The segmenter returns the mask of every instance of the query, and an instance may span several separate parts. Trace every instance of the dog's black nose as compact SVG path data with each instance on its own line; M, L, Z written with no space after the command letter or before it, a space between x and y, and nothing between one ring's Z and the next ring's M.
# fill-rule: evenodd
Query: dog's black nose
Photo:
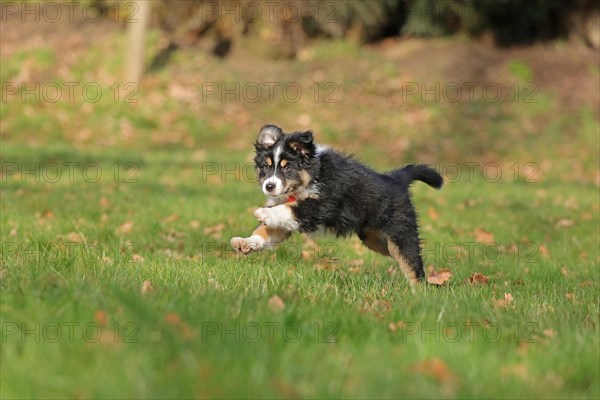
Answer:
M272 183L267 183L265 187L266 189L266 190L270 192L274 190L276 186L275 183L274 183L270 182Z

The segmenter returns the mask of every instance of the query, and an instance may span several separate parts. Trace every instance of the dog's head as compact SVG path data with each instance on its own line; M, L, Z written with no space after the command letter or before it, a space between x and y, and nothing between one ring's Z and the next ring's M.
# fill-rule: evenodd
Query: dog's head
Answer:
M286 134L278 127L273 125L265 125L260 131L255 144L256 154L254 159L257 172L257 176L263 192L270 197L296 196L302 193L309 185L313 179L316 171L315 160L315 146L313 142L313 136L311 131L297 132Z

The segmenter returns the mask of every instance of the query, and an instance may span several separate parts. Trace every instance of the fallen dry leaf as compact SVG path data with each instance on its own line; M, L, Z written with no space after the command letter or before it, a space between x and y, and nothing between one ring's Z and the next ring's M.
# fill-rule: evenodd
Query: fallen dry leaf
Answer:
M151 281L149 280L147 280L142 283L141 292L142 294L146 294L154 290L154 288Z
M549 252L547 248L544 244L540 244L539 246L539 250L543 257L549 257Z
M392 308L392 304L388 301L384 300L375 300L373 301L365 301L361 306L359 310L361 312L368 313L374 315L377 319L382 319L384 315L390 312Z
M482 228L477 227L474 232L475 236L475 237L478 242L486 244L490 244L494 242L494 237L492 233Z
M513 296L509 293L504 293L504 297L500 299L494 299L494 304L499 307L506 307L512 303L513 301Z
M177 213L170 215L162 220L165 222L166 223L172 223L178 220L180 217Z
M134 225L133 222L129 221L128 221L124 223L117 228L117 234L129 234L132 230Z
M99 202L101 209L106 209L110 206L110 202L109 201L106 197L102 197Z
M219 224L211 227L206 227L203 232L206 235L208 235L216 239L218 239L222 237L222 232L225 227L226 226L222 223Z
M15 237L17 236L17 232L18 232L16 228L12 228L9 234L10 237Z
M556 332L554 330L550 329L546 329L543 331L544 335L545 335L549 337L554 337L556 336Z
M364 259L355 259L349 263L351 267L352 266L355 267L359 267L364 265Z
M438 285L442 285L446 282L452 277L452 273L447 269L442 269L444 270L436 271L434 270L430 271L427 277L427 282L430 284Z
M132 261L136 262L141 263L145 260L144 257L138 254L134 254L132 257Z
M572 293L566 293L566 296L567 300L572 301L574 300L574 294Z
M176 313L169 313L165 315L164 320L167 324L176 326L180 324L181 323L181 319L179 315Z
M556 227L565 228L570 227L574 225L574 221L570 219L561 219L556 223Z
M413 367L416 372L432 377L441 383L445 383L454 381L458 378L456 376L443 360L436 358L425 360L414 365Z
M74 232L69 232L71 233L67 234L67 239L71 242L75 242L79 243L84 242L84 240L81 234Z
M392 322L389 323L389 328L392 332L396 332L399 329L404 329L405 325L405 323L401 320L396 323Z
M277 295L273 295L268 301L267 306L273 311L283 311L285 308L285 304L282 299L278 296Z
M434 208L430 207L428 210L428 214L431 219L433 220L437 220L438 218L438 214L436 210Z
M191 220L189 224L191 228L195 230L199 228L200 227L200 223L196 220Z
M318 263L313 266L314 269L318 271L329 270L333 271L337 270L337 268L338 260L334 258L330 258L324 257Z
M105 311L101 310L97 310L94 315L94 320L99 326L103 327L107 326L108 322L108 315Z
M472 284L488 284L489 278L484 275L478 272L474 272L469 279L469 282Z

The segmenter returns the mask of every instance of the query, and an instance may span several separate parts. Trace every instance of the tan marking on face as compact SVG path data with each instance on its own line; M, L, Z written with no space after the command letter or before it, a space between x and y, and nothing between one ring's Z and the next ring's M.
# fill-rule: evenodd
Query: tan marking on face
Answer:
M390 256L388 248L387 240L380 231L376 230L369 229L365 231L365 237L363 240L363 244L370 249L386 256Z
M306 170L301 170L300 173L300 179L301 185L305 187L309 184L311 180L311 176L309 174Z
M397 262L405 276L408 280L411 286L414 287L418 284L418 280L415 272L410 266L402 255L399 249L393 241L389 238L387 238L387 247L390 254Z
M289 162L285 159L282 159L280 162L280 167L282 167L282 168Z
M272 165L272 159L269 157L267 157L266 160L267 165L270 166Z

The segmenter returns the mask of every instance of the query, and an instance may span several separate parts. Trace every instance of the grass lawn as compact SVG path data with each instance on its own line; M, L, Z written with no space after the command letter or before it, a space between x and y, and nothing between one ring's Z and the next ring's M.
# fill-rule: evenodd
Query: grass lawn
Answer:
M229 64L182 51L171 68L151 76L136 95L140 103L113 102L110 97L93 104L84 99L51 103L16 97L2 104L2 169L0 302L2 337L0 362L1 398L247 398L266 397L373 398L600 398L599 285L598 116L588 108L564 109L553 93L540 91L537 104L507 102L458 104L405 103L393 114L387 93L376 82L390 77L369 75L376 65L394 75L394 63L375 50L354 49L344 56L358 68L345 72L337 60L321 59L317 59L278 67L284 81L297 77L306 89L317 67L344 89L340 101L329 106L304 99L299 103L182 102L195 63L214 74L214 82L259 73L260 67ZM420 216L425 263L431 271L450 270L453 276L443 286L422 287L413 292L392 260L365 250L356 238L318 238L315 243L298 235L275 251L241 258L229 249L229 237L248 235L257 224L251 212L264 201L248 167L254 136L263 122L279 122L287 130L295 128L301 105L315 122L315 137L337 145L382 170L410 162L436 162L446 177L446 185L439 193L417 182L412 193ZM104 47L97 45L82 62L91 69ZM19 54L5 61L16 72L26 56ZM107 56L105 74L121 61ZM43 63L59 63L44 49ZM75 78L85 80L84 72L72 66ZM352 130L343 115L365 129ZM381 120L372 122L373 110L382 110ZM36 72L36 51L28 65ZM100 82L107 95L111 83Z

